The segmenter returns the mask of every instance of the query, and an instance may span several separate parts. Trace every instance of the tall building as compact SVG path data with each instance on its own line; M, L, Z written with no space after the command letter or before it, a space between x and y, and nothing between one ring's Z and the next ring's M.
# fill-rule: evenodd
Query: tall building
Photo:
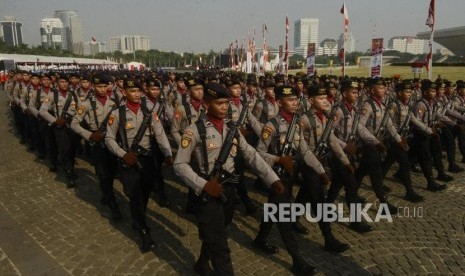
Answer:
M316 46L318 46L318 38L319 18L302 18L294 21L294 49L295 53L306 57L307 51L308 43L315 43Z
M352 32L348 32L346 38L345 49L345 53L350 53L355 51L355 40L353 35ZM340 49L342 48L344 43L343 44L344 33L342 33L339 38L338 41L338 48Z
M0 40L4 42L9 46L17 46L23 44L22 29L22 23L18 22L15 17L11 16L5 16L3 21L0 21Z
M148 36L134 35L123 35L119 36L110 38L110 51L112 52L116 51L120 51L124 53L131 53L135 51L140 50L148 51L150 48L150 40Z
M425 40L416 38L417 37L409 36L398 36L390 39L388 43L388 48L404 53L419 54L424 54L425 52Z
M105 43L101 42L97 42L87 41L83 43L83 54L87 56L92 56L98 53L102 52L106 52L106 47Z
M64 49L72 51L76 54L83 54L83 35L82 24L81 20L78 16L77 12L69 10L59 10L55 12L55 17L60 18L63 23L64 29Z
M41 27L40 29L42 46L45 48L64 49L65 45L64 34L64 29L62 21L58 18L45 18L41 20Z

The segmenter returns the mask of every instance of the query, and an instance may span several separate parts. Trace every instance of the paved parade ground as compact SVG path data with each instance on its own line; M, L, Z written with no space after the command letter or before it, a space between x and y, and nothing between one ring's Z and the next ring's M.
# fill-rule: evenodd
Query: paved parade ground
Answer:
M124 218L121 222L114 223L109 220L109 210L100 204L100 194L93 168L82 156L78 157L76 168L79 179L75 189L67 189L64 174L50 173L45 163L20 144L14 133L4 91L0 91L0 275L192 275L192 267L200 250L200 243L193 216L183 212L188 189L177 183L172 170L167 168L167 192L172 204L166 208L160 208L156 202L156 194L149 203L149 224L156 247L153 253L141 254L136 243L138 236L132 229L127 198L122 193L121 184L116 180L117 196ZM400 208L398 217L391 223L387 222L373 223L375 230L367 234L359 234L349 229L347 223L333 223L333 233L342 241L351 244L351 249L339 255L327 253L322 249L323 239L316 224L304 221L310 232L309 236L298 236L298 242L306 258L317 266L320 275L426 275L465 274L465 173L455 174L455 179L445 191L433 193L426 190L426 182L420 174L412 173L414 189L426 198L424 202L415 204L403 200L404 188L399 184L393 183L392 172L387 175L386 184L391 187L390 201ZM273 242L280 247L280 252L272 257L253 250L251 243L258 230L262 207L253 217L245 216L243 206L238 205L233 225L229 229L229 242L234 269L237 275L290 275L291 258L286 251L275 226L272 237ZM366 178L360 192L369 202L376 203L376 198ZM260 206L266 200L264 194L252 189L252 178L248 186L252 197Z

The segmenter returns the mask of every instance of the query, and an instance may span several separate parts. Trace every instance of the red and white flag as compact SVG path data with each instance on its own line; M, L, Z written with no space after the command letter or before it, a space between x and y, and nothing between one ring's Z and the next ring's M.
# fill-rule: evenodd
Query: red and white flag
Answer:
M344 22L344 23L343 44L340 51L339 55L342 65L342 74L344 77L345 73L345 46L347 38L348 28L349 21L348 17L348 13L347 8L345 4L345 2L343 2L343 5L340 11L341 14L343 14Z
M93 45L97 44L97 42L94 36L93 38L92 36L91 41L92 46Z
M431 33L429 43L429 52L426 58L426 69L428 74L428 78L431 79L432 75L432 66L433 46L434 29L435 17L435 0L431 0L429 7L427 20L426 21L426 25L431 28Z
M265 23L263 26L263 41L264 45L263 48L264 54L263 61L266 66L266 62L268 62L268 49L266 39L266 32L268 31L267 26Z
M344 17L344 32L348 32L348 26L349 22L347 9L345 3L343 3L343 5L340 11L341 15L342 13Z
M289 23L288 16L286 16L286 33L285 50L284 60L285 64L285 74L287 75L288 70L289 56L288 38L289 28Z
M434 28L435 14L435 0L431 0L428 12L428 16L426 21L426 25L428 26L432 29Z

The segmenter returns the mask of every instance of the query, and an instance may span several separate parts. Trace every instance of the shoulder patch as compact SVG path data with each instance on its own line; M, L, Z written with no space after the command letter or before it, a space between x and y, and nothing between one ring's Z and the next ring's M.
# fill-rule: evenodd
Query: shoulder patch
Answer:
M82 115L83 114L85 110L85 106L81 105L82 106L79 106L77 113L77 114Z
M267 140L270 137L273 130L268 126L264 126L262 130L262 138L263 140Z
M110 126L114 123L115 117L114 115L110 115L108 121L108 125Z
M174 114L174 118L177 119L181 118L182 113L180 111L176 111Z
M191 138L186 136L185 135L182 139L181 144L182 148L186 148L190 145L191 141Z
M420 106L418 110L418 112L420 115L424 113L425 109L423 106Z

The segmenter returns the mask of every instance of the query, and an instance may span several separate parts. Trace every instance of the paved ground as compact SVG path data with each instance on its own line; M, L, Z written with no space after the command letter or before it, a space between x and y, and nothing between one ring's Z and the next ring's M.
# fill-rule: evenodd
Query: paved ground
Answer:
M153 199L149 205L149 222L157 247L153 253L140 254L136 244L137 236L131 229L127 199L121 194L121 185L117 181L118 198L125 220L114 225L108 220L109 212L99 204L99 190L92 168L85 160L78 159L77 172L81 176L76 189L66 189L63 176L48 172L44 163L18 143L9 121L4 92L0 92L0 275L190 275L192 266L199 252L200 241L192 217L183 213L186 189L169 178L168 194L172 201L172 207L161 209ZM321 275L350 275L465 274L465 212L465 182L463 173L458 175L446 191L434 194L426 191L424 179L418 175L414 175L414 186L427 200L423 203L414 205L403 200L403 188L388 178L387 182L392 188L391 201L400 207L406 207L400 212L404 217L397 218L391 223L384 222L375 224L375 231L365 235L355 233L347 228L345 224L332 224L335 235L352 246L350 250L341 255L329 254L322 250L323 240L316 225L305 222L310 230L310 236L297 238L306 258L316 264ZM279 254L271 257L263 255L253 250L250 244L258 229L258 220L262 212L253 217L242 216L243 210L240 206L231 229L229 244L231 248L234 268L238 275L288 275L291 261L284 248L277 231L273 232L273 237L281 250ZM362 194L372 202L376 202L374 194L368 186L362 186ZM251 188L253 199L260 203L265 201L264 196Z

